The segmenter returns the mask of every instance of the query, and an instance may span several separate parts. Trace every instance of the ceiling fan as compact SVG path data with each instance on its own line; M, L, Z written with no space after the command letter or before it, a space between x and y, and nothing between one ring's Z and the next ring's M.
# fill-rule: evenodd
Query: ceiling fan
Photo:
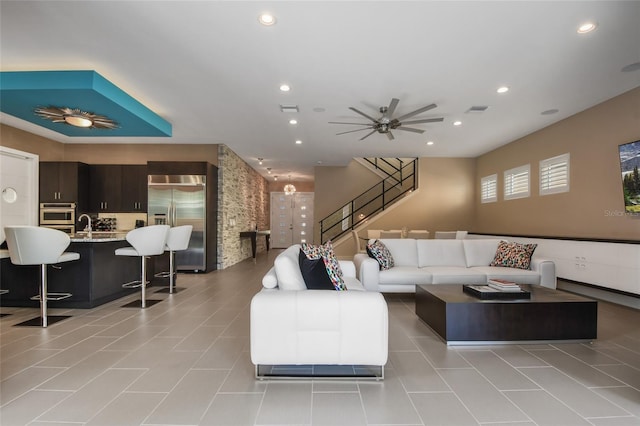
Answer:
M417 133L424 133L424 130L404 126L406 125L437 122L442 122L444 118L434 118L406 121L402 121L414 116L437 107L437 104L431 104L396 118L391 118L399 102L398 98L393 98L388 106L380 106L379 111L382 115L380 118L376 119L353 107L348 107L353 111L372 121L372 123L330 122L330 124L345 124L366 126L364 128L337 133L339 135L366 130L372 131L359 140L362 140L377 132L382 134L386 134L389 140L393 140L394 137L390 130L402 130Z

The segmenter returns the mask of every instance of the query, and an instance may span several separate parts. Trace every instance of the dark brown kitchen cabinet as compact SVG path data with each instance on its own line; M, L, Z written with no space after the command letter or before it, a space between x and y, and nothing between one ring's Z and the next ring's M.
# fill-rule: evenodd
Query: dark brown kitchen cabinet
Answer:
M104 212L121 212L122 186L122 166L118 165L91 165L89 176L90 187L89 196L89 211L93 213Z
M147 165L122 165L121 212L147 212L147 194L148 190L147 181Z
M90 182L89 211L93 213L107 212L112 213L127 212L147 212L147 165L90 165Z
M89 171L89 165L77 162L39 162L39 192L40 202L57 203L76 203L79 211L85 211L88 205Z

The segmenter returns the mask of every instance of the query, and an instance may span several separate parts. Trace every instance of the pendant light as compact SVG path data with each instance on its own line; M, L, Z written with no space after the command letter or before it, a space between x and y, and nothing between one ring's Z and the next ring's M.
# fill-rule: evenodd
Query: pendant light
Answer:
M284 189L285 195L291 195L295 193L296 192L296 188L295 187L291 182L291 175L289 175L289 183L284 186Z

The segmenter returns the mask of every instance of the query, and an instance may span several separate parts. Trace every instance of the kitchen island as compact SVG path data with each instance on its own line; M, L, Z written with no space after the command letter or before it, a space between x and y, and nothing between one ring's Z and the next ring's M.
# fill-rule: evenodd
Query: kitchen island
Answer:
M139 257L115 256L116 248L129 246L123 233L94 233L90 239L87 235L73 235L70 244L66 251L80 253L80 260L48 266L48 292L72 293L72 297L62 300L49 302L50 308L91 308L133 293L139 290L122 288L123 283L140 279L140 261ZM39 266L13 265L9 258L2 258L0 266L0 289L9 291L1 297L1 306L39 307L39 301L30 298L39 293ZM148 270L149 275L153 275L152 261Z

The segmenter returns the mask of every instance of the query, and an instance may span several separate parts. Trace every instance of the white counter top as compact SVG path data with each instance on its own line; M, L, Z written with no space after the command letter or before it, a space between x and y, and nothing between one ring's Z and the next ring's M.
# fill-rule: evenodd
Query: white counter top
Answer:
M88 237L88 233L84 232L81 232L70 235L71 239L71 242L103 242L122 241L126 239L126 232L104 232L100 231L98 232L92 232L91 238Z

